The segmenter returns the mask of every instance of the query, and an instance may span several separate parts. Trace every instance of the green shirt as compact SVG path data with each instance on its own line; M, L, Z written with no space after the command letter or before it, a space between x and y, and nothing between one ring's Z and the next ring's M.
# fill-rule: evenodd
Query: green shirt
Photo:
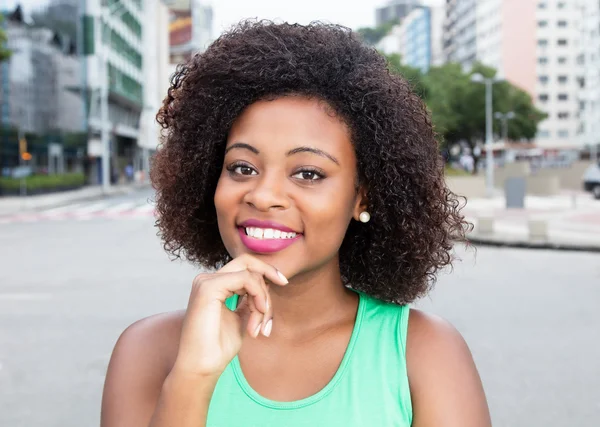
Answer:
M360 297L355 324L347 349L338 370L330 382L321 390L312 396L292 402L280 402L266 399L253 390L246 380L236 356L222 374L218 382L209 407L207 427L316 427L320 426L335 427L410 427L412 420L412 408L406 366L406 341L409 311L409 306L399 306L383 302L359 292ZM237 305L237 295L227 300L226 305L233 310Z

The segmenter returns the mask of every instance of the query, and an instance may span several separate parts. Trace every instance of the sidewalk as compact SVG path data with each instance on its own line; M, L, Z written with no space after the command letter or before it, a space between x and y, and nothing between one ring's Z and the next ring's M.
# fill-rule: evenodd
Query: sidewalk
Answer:
M0 197L0 217L10 215L66 205L74 202L94 200L117 195L128 194L144 188L150 188L149 184L136 183L136 184L119 185L111 186L106 195L103 191L101 186L89 186L76 190L40 195L20 197L18 196Z
M474 230L469 234L469 238L473 243L506 246L573 250L600 251L600 200L594 200L590 193L573 192L547 197L526 196L525 209L506 209L504 197L469 199L463 213L469 221L475 225Z

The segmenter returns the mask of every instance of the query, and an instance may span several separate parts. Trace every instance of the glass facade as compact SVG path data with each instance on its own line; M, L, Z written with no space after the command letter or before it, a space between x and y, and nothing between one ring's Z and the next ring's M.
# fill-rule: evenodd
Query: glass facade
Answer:
M424 7L416 10L411 13L410 20L407 24L405 46L405 54L404 63L412 67L420 69L424 74L430 69L432 53L431 50L431 12L429 8Z

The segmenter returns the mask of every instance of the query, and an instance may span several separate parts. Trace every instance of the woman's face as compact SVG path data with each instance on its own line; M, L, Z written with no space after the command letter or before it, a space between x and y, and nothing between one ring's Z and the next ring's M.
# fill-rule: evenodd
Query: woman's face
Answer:
M254 255L273 265L289 278L337 263L337 255L351 218L357 219L364 206L355 185L357 177L356 158L347 126L337 118L328 113L323 101L294 96L281 98L271 101L259 101L249 106L234 123L228 137L223 168L214 198L221 237L228 252L234 258L246 253Z

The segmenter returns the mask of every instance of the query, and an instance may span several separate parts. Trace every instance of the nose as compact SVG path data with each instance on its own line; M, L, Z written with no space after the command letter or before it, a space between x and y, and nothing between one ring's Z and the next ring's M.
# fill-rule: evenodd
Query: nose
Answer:
M264 174L254 181L254 185L244 196L244 202L258 210L267 212L273 209L288 209L290 205L289 197L285 194L285 178L271 174Z

